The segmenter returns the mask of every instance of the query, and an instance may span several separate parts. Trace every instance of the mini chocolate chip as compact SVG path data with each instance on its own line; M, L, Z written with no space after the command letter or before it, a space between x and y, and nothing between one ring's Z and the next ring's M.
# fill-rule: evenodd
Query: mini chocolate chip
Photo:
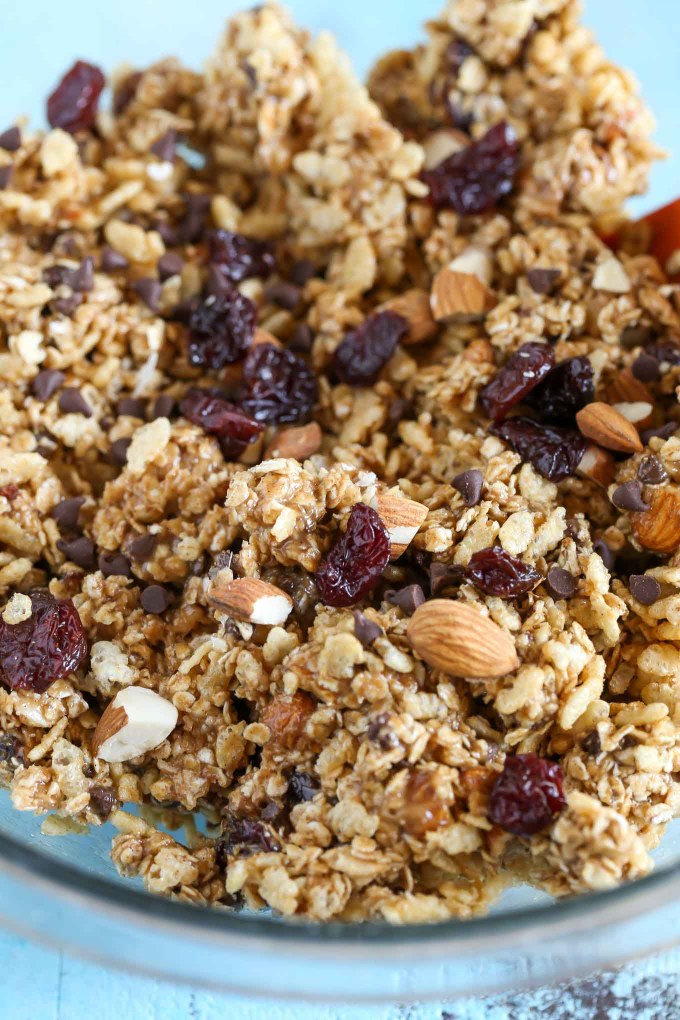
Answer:
M184 260L179 254L171 252L167 252L158 260L157 267L160 279L163 281L173 276L180 274L184 266Z
M629 579L629 589L632 596L641 604L647 606L651 605L660 599L661 592L661 587L658 581L654 578L644 574L632 574Z
M0 168L0 190L5 190L9 184L12 176L13 171L13 167L11 165L7 165Z
M107 245L101 249L100 268L107 273L119 271L125 269L129 266L129 262L126 257L111 247Z
M369 619L362 613L358 610L354 610L354 632L355 636L364 647L368 647L374 643L383 633L382 628L377 624Z
M131 442L131 438L121 438L113 441L109 449L109 458L111 462L119 466L124 466L127 462L127 453Z
M303 353L310 352L314 341L314 333L311 327L306 323L301 323L296 326L291 335L288 346L290 350L297 351Z
M265 297L267 301L280 307L287 310L291 310L295 309L299 302L301 297L301 288L292 283L284 281L275 281L267 286L265 290Z
M577 587L576 579L566 570L557 566L552 566L549 571L546 578L546 587L553 598L558 599L569 599L575 594Z
M638 355L631 367L631 371L634 377L640 381L645 382L654 382L659 380L661 375L658 360L647 353L643 352Z
M668 475L661 461L655 455L651 455L644 458L638 466L637 477L642 484L656 485L661 484L668 480Z
M635 481L628 481L618 486L614 491L611 497L611 501L617 509L633 512L643 512L650 509L650 505L645 502L642 496L642 490L639 482Z
M104 787L97 785L90 788L90 801L89 805L92 811L103 820L108 819L116 802L116 795L112 788Z
M80 294L74 292L67 296L61 295L54 299L50 304L52 311L68 317L72 315L76 308L81 304L82 298Z
M133 560L138 562L145 561L151 558L153 554L158 541L158 536L151 533L146 533L131 541L128 547L128 551Z
M45 369L41 371L35 376L31 387L33 395L39 400L44 403L52 396L65 380L65 374L58 370Z
M91 540L83 536L70 541L60 540L57 541L57 548L63 553L66 558L85 570L91 570L94 566L94 546Z
M602 750L601 741L597 730L594 730L585 737L581 743L581 746L588 754L595 755L599 754Z
M680 429L680 425L676 422L669 422L658 428L652 428L640 431L640 437L644 445L648 445L652 438L658 438L665 440L670 438Z
M368 725L366 732L368 740L379 745L384 750L388 750L399 746L400 742L397 736L389 727L389 713L383 712L371 719Z
M178 244L179 242L178 232L175 226L168 222L163 220L159 220L154 223L154 228L160 235L166 247L172 247Z
M167 589L160 585L156 584L152 584L145 588L141 595L141 605L146 612L153 614L161 614L166 611L173 601L172 595Z
M418 584L411 584L399 590L386 594L386 600L399 608L407 615L412 616L416 609L426 601L422 587Z
M593 545L593 550L599 555L608 571L613 571L616 561L616 554L606 542L602 539L598 539Z
M116 411L119 416L128 416L144 420L146 416L146 407L145 403L142 399L129 396L120 399L116 406Z
M316 275L316 269L313 263L309 260L303 259L295 262L291 268L289 275L290 281L297 286L302 287L312 278Z
M430 584L430 589L433 596L437 594L445 588L455 584L459 584L464 578L465 573L464 568L456 565L451 565L438 562L432 562L429 570Z
M480 502L483 483L483 475L481 471L477 469L471 469L461 473L454 477L451 484L461 495L465 506L469 507L476 506Z
M44 281L54 290L61 285L70 283L74 270L67 266L62 264L55 264L45 268L42 273Z
M94 261L92 257L88 256L82 260L79 266L73 273L71 277L70 284L73 290L79 293L84 293L88 292L93 288L94 282Z
M546 268L535 267L527 271L527 279L532 290L536 293L542 295L548 295L552 293L561 274L559 270Z
M185 243L195 243L201 240L211 203L211 196L204 194L193 194L189 193L184 196L187 212L179 228L179 236L181 241Z
M150 151L161 160L165 162L170 162L174 161L176 154L176 142L177 138L175 130L170 129L155 141L151 146Z
M21 132L18 126L14 125L7 129L0 134L0 147L6 151L11 152L17 151L21 146Z
M383 430L389 433L393 431L402 421L412 416L414 408L413 402L409 399L405 397L396 397L389 405Z
M139 279L132 284L132 289L146 305L150 310L154 312L158 310L158 305L162 291L162 287L159 281L149 277L145 277Z
M88 418L92 417L93 411L82 395L81 391L76 387L65 387L60 394L58 401L59 410L63 413L78 413Z
M61 531L71 531L78 527L79 516L81 508L85 502L85 497L80 496L64 499L54 506L51 511L51 517L56 521L58 526Z
M121 553L112 552L114 553L101 553L98 560L99 569L106 577L111 576L118 576L131 577L131 566L130 561L126 556Z
M161 394L156 400L153 407L152 416L153 419L162 417L169 418L176 412L176 400L168 394Z

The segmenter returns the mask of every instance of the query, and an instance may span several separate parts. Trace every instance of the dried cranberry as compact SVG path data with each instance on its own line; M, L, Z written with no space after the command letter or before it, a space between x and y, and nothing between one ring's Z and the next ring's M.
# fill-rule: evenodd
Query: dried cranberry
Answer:
M491 431L505 441L519 454L523 461L531 463L538 473L551 481L559 481L574 474L587 448L587 442L581 434L573 430L539 424L528 419L517 417L492 427Z
M210 237L210 261L219 268L224 275L235 283L254 277L267 278L275 269L275 258L270 244L247 236L220 229L213 232Z
M218 370L241 359L250 347L255 329L257 314L255 304L235 288L230 286L219 296L212 294L200 300L190 314L189 323L188 357L192 365Z
M284 423L297 421L308 415L317 400L318 388L316 379L310 368L299 358L291 352L271 344L258 344L249 351L243 366L243 388L240 402L244 409L258 421L268 423Z
M51 127L60 128L68 132L73 133L91 128L96 116L99 97L105 85L104 75L98 67L83 61L77 61L61 80L47 100L47 118Z
M520 150L514 131L507 123L501 122L490 129L484 137L462 150L453 154L433 168L422 173L422 179L430 187L430 200L437 209L452 208L461 214L468 215L481 213L496 206L501 199L512 191L520 162Z
M542 575L533 567L507 552L499 546L480 550L472 555L466 570L466 576L479 590L488 595L506 599L518 597L532 590L542 579Z
M566 804L563 785L563 772L558 764L531 754L522 754L506 758L504 769L492 788L489 799L488 814L489 820L506 831L519 836L530 836L546 828L557 814L563 810Z
M218 865L223 868L227 865L228 857L236 852L242 857L250 856L260 852L277 852L282 848L276 838L268 828L260 822L245 818L240 818L229 811L225 817L222 828L222 834L216 845L216 857Z
M250 443L254 442L263 430L263 426L236 406L230 403L219 393L206 389L192 388L186 394L180 403L181 414L208 433L218 437L225 459L236 459Z
M115 116L121 115L127 108L135 97L140 82L142 78L142 72L131 72L120 82L115 90L113 97L112 109Z
M480 393L480 402L486 414L496 421L503 419L511 408L524 399L550 372L554 364L554 354L552 348L543 343L527 343L514 352L492 380Z
M83 627L76 608L70 599L58 600L48 592L38 591L31 593L32 613L28 619L16 624L9 624L0 619L0 682L11 690L28 690L41 694L56 680L74 671L83 661L87 654L87 644Z
M377 585L390 558L390 542L389 535L380 517L376 511L364 504L356 504L350 513L345 534L339 539L317 572L316 581L322 600L328 605L336 607L348 606L362 599Z
M408 325L405 319L394 311L387 310L371 315L355 330L346 335L335 350L333 357L333 366L340 381L353 386L370 386L377 380L379 373L392 356L400 339L408 332Z
M571 358L559 363L535 389L526 398L528 403L543 422L570 427L575 426L575 414L586 405L594 400L595 391L593 367L588 357Z

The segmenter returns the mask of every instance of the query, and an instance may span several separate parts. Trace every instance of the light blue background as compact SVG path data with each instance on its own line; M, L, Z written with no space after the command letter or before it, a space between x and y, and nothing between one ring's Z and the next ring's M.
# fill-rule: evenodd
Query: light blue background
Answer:
M163 55L179 54L187 65L198 67L211 48L226 16L253 0L192 0L186 3L169 0L0 0L0 130L22 112L41 123L44 98L75 57L87 58L109 70L122 60L140 66ZM33 1017L37 1020L79 1020L95 1011L97 1020L219 1020L332 1020L369 1020L435 1020L443 1015L436 1007L401 1012L395 1009L347 1011L249 1004L198 991L165 987L156 982L110 974L98 967L68 959L0 932L0 1019ZM677 0L590 0L586 20L597 31L611 58L635 71L659 123L657 141L673 155L654 171L651 193L635 204L639 210L651 209L680 194L680 9ZM332 28L364 74L375 55L391 48L410 45L421 36L420 22L438 12L441 0L366 0L360 3L325 0L291 0L298 19L313 29ZM452 1020L516 1020L542 1010L540 998L520 1013L500 1005L462 1004L445 1013ZM655 970L677 973L678 957L673 957Z

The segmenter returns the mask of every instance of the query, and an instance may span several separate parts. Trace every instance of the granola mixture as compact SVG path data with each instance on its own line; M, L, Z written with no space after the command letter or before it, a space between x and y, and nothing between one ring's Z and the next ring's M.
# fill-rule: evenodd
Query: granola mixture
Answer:
M225 908L262 908L318 920L417 922L480 914L508 885L524 881L558 896L611 887L646 873L665 826L680 810L680 354L680 289L649 253L644 229L626 224L622 204L643 189L653 159L652 123L629 74L608 62L580 21L576 0L450 0L422 46L383 57L364 88L330 37L311 38L270 2L232 19L203 75L172 59L115 75L109 102L100 70L79 61L48 99L49 132L31 134L21 122L0 135L0 773L16 809L46 815L44 831L57 834L112 822L114 865L155 892Z

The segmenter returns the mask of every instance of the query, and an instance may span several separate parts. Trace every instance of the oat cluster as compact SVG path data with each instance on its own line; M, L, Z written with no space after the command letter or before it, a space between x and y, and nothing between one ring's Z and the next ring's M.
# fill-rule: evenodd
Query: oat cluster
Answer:
M114 865L155 892L225 908L267 909L317 920L421 922L483 913L508 885L525 882L559 896L610 887L645 874L664 827L680 810L680 444L680 290L647 249L645 231L625 225L623 202L643 190L655 150L649 116L628 73L609 63L580 21L576 0L450 0L421 45L380 59L365 89L329 36L311 38L270 2L232 19L203 75L172 59L115 75L108 99L98 69L79 63L50 98L48 133L30 133L22 121L0 135L0 775L15 809L45 815L43 831L57 835L112 821Z

